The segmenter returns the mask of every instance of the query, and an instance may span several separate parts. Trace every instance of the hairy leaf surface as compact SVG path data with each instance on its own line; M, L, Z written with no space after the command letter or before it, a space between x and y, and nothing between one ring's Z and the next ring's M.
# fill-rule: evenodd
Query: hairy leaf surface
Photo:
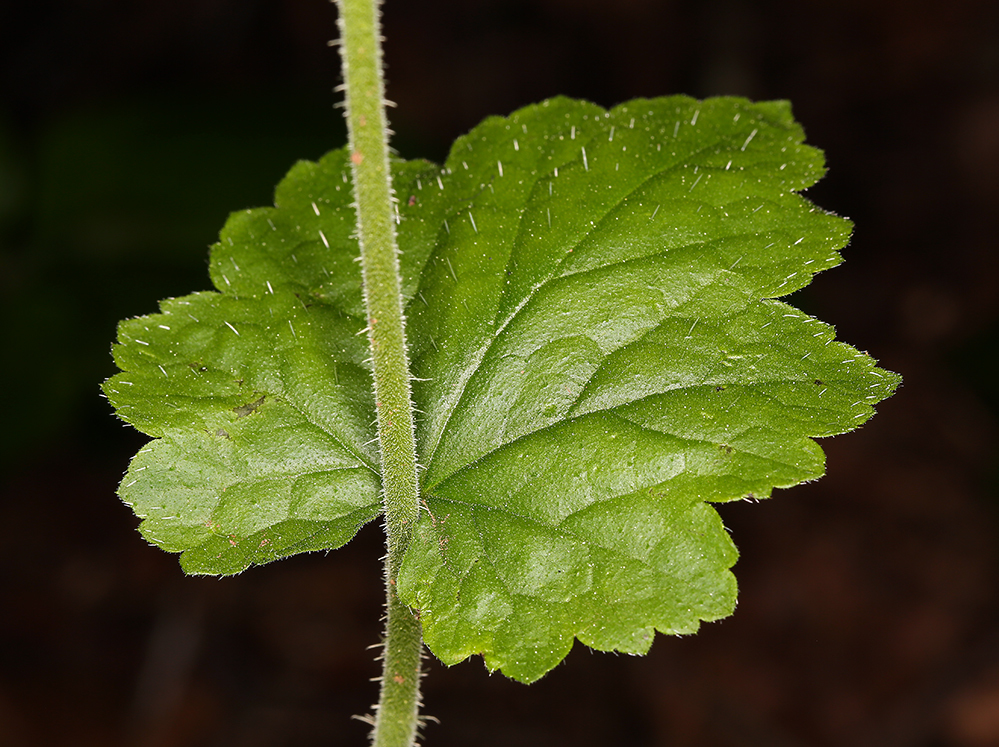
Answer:
M218 291L163 301L160 313L121 323L114 356L122 371L103 387L122 418L157 439L137 454L118 492L142 519L141 534L167 551L182 552L181 563L188 573L231 574L254 564L305 551L339 547L382 510L367 340L357 333L365 327L348 164L343 150L331 152L318 163L298 163L276 190L275 207L233 213L211 253L211 277ZM401 238L406 292L412 293L433 239L440 217L431 205L403 206L410 231ZM397 164L396 182L402 188L433 180L439 169L426 163Z
M457 141L443 170L424 163L396 163L396 188L424 511L398 581L398 594L420 614L428 646L447 664L481 653L487 665L523 681L535 680L562 660L576 639L598 649L642 653L656 632L685 633L733 611L735 549L710 503L757 497L822 475L823 454L812 438L845 432L863 423L899 380L835 338L832 328L777 300L839 261L851 224L813 206L797 194L820 178L825 167L783 102L674 98L634 101L610 110L559 98L484 123ZM345 151L334 151L317 164L298 164L278 188L274 207L232 215L211 255L214 291L164 302L161 313L122 323L114 355L123 371L105 386L120 415L157 440L136 456L119 492L143 519L143 536L181 555L188 572L230 573L295 552L338 547L380 512L379 478L359 273Z

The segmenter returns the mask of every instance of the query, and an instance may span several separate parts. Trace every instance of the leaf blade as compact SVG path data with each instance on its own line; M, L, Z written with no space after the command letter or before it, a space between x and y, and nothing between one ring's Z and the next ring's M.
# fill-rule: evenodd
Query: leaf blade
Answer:
M212 250L210 272L217 290L162 302L160 313L122 322L114 356L122 372L106 382L103 388L121 418L157 439L135 456L118 492L142 520L140 533L165 550L181 553L181 564L188 573L228 574L298 552L338 548L381 512L379 462L371 414L374 408L366 341L357 333L364 325L346 152L334 151L317 163L298 163L276 189L276 207L233 213ZM435 221L413 221L420 224L407 238L408 257L403 266L412 294L431 243L422 235ZM427 163L398 164L400 188L408 189L437 170ZM414 217L434 208L432 202L404 207L403 214Z
M865 355L835 340L832 328L774 299L806 285L815 273L836 265L851 223L817 209L797 194L824 173L823 154L807 145L785 102L673 98L633 101L610 110L560 98L484 123L457 142L443 170L425 163L394 163L404 296L406 301L425 509L398 581L399 595L420 613L428 646L447 664L480 653L489 667L528 682L558 664L577 639L595 648L642 653L656 632L687 633L732 611L736 550L710 503L757 497L822 475L825 457L813 438L851 431L899 382ZM338 547L381 511L366 345L346 152L340 149L315 164L298 163L276 190L275 207L233 214L212 251L210 270L217 291L165 301L159 314L123 322L114 354L123 372L104 384L121 417L157 439L135 457L119 492L143 519L143 536L176 553L188 572L226 574L297 552Z
M872 404L890 393L898 380L841 343L834 343L832 329L773 299L804 286L815 272L836 265L851 228L849 222L818 210L793 192L812 185L825 170L821 153L804 144L786 104L676 98L631 102L608 113L561 100L553 113L531 106L456 145L448 164L477 175L496 172L461 204L460 223L430 257L431 270L420 290L435 301L411 314L413 336L435 341L414 358L414 371L431 382L415 389L416 406L429 414L421 430L427 511L400 579L400 594L421 613L428 646L448 664L480 652L488 665L525 682L538 678L562 659L575 637L607 650L637 651L651 641L651 631L691 632L700 621L722 617L734 607L733 548L709 502L761 496L822 475L824 458L812 437L848 431L872 415ZM621 540L602 511L614 505L645 506L644 516L657 516L659 535L675 539L631 562L631 576L619 573ZM518 131L534 158L522 164L509 148L511 137L489 140L488 133ZM683 553L684 521L712 539L694 552ZM475 308L444 317L436 304L476 296ZM643 607L626 601L631 577L648 593ZM480 255L494 252L503 260L467 269ZM519 188L502 193L499 183L516 174ZM670 546L687 565L667 561ZM594 597L594 578L608 585ZM529 141L524 126L543 133ZM673 599L666 610L654 600Z

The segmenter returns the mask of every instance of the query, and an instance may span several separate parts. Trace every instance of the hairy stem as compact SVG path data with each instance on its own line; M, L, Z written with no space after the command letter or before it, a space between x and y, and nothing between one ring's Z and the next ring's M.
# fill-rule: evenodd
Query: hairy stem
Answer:
M385 570L387 602L387 622L381 691L372 738L375 747L410 747L415 741L420 700L419 689L422 634L420 623L395 594L396 578L418 514L418 484L409 373L402 306L388 150L378 4L377 0L337 0L341 38L340 47L346 93L347 116L369 338L372 356L378 431L382 464L383 493L387 547Z

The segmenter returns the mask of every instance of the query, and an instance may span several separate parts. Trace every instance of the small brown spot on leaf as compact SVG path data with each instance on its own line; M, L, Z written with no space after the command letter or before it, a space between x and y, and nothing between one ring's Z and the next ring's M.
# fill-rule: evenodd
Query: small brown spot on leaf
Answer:
M265 401L266 395L262 395L260 398L253 402L233 408L233 412L235 412L238 419L249 415L256 411Z

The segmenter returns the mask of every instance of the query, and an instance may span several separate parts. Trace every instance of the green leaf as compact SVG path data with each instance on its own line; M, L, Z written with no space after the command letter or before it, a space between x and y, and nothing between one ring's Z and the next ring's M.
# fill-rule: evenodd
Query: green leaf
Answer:
M864 422L899 382L867 356L835 340L832 328L777 300L837 263L850 223L818 209L797 194L823 175L823 156L807 145L785 102L675 98L634 101L611 110L560 98L484 123L456 142L444 170L425 163L395 163L394 184L399 200L399 238L411 354L424 511L397 582L400 597L420 613L427 645L447 664L481 653L488 667L523 681L535 680L562 660L577 638L593 648L639 653L648 650L655 632L685 633L733 611L735 549L710 503L756 497L821 476L824 455L812 439L849 431ZM233 214L212 251L213 292L167 301L159 314L122 323L114 355L123 371L104 386L121 417L158 439L136 456L119 492L142 518L143 536L181 555L188 572L230 573L295 552L338 547L380 512L378 467L362 302L346 155L341 149L314 164L299 163L277 189L276 207Z
M421 613L427 645L447 664L481 653L488 667L524 681L533 681L561 661L577 638L594 649L646 652L656 631L682 634L730 613L735 604L734 548L710 502L757 497L822 475L824 456L811 438L845 432L864 422L898 382L864 355L833 340L833 329L773 299L806 285L815 272L836 265L851 224L816 208L797 195L823 174L822 154L806 145L787 104L672 98L632 102L608 112L584 103L557 99L484 124L457 142L448 161L449 230L436 247L409 315L418 408L425 413L418 432L426 513L399 580L401 596Z
M113 354L122 371L103 387L121 418L158 439L137 454L118 492L142 519L141 534L167 551L182 552L181 563L188 573L230 574L283 556L341 546L381 511L379 469L366 338L357 334L364 326L351 191L345 151L334 151L317 163L298 163L277 188L274 208L233 213L211 253L211 277L219 293L201 293L161 303L161 313L122 322ZM432 244L419 227L439 222L425 206L406 206L406 216L431 215L427 221L417 217L405 242L407 287L412 293L421 264ZM396 179L400 186L436 175L438 169L425 163L400 164Z

